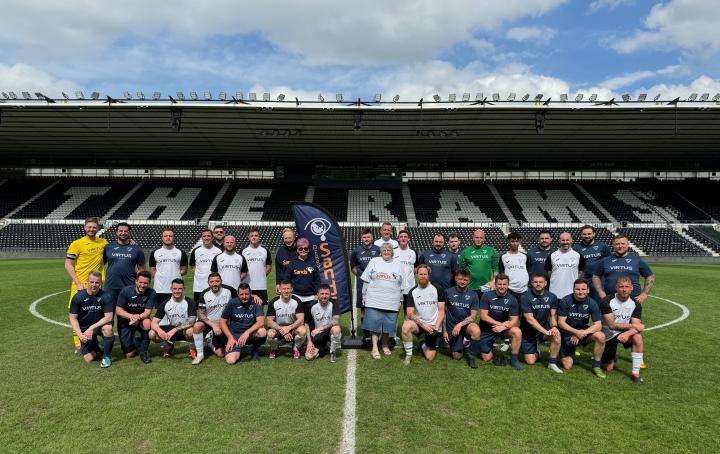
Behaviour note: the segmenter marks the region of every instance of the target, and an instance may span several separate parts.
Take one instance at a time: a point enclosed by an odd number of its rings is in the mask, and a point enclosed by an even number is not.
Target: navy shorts
[[[397,330],[397,321],[398,313],[397,311],[385,310],[367,307],[362,322],[362,329],[375,333],[391,334],[395,334]]]
[[[134,351],[138,348],[135,343],[136,335],[142,332],[142,321],[138,321],[138,323],[134,325],[130,325],[126,318],[118,321],[117,325],[118,327],[118,335],[122,351],[126,354]]]
[[[590,344],[589,339],[592,337],[589,335],[579,341],[576,346],[571,343],[572,334],[562,332],[561,335],[561,341],[560,358],[564,357],[573,356],[575,353],[577,345],[583,346]]]
[[[260,338],[252,335],[247,341],[243,347],[240,347],[236,345],[228,352],[225,353],[242,353],[243,348],[259,347],[260,345],[264,344],[267,338],[266,336]],[[237,334],[233,332],[234,339],[238,339],[242,333]],[[226,339],[223,348],[224,349],[227,343]]]
[[[462,327],[458,336],[453,336],[452,331],[454,327],[446,326],[448,334],[448,343],[452,353],[461,353],[464,348],[464,340],[467,334],[467,325]]]
[[[632,342],[629,338],[628,342],[624,343],[619,342],[618,336],[616,336],[606,342],[604,350],[602,355],[601,362],[605,364],[613,362],[616,360],[617,349],[618,345],[622,345],[626,349],[631,348]]]
[[[98,341],[98,337],[103,337],[102,332],[102,326],[94,329],[91,339],[87,342],[80,342],[80,351],[82,355],[90,353],[99,353],[102,351],[100,347],[100,343]],[[111,326],[113,324],[107,324]]]
[[[524,355],[538,355],[539,357],[538,343],[544,341],[544,335],[541,333],[536,333],[534,336],[528,337],[523,336],[521,340],[521,345],[520,352]]]

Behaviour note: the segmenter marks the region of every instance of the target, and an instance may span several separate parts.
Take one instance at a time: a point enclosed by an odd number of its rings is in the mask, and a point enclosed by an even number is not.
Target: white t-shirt
[[[213,258],[211,270],[220,273],[222,280],[222,284],[227,285],[235,289],[237,289],[241,281],[241,273],[247,272],[247,263],[241,254],[235,253],[229,254],[225,251]]]
[[[394,251],[394,261],[398,261],[402,265],[403,277],[405,281],[413,284],[414,286],[415,280],[414,276],[415,267],[417,264],[417,255],[415,251],[409,248],[403,250],[402,248],[398,247]],[[409,290],[408,288],[402,293],[406,294]]]
[[[190,254],[190,266],[195,267],[193,283],[193,292],[203,292],[208,286],[208,277],[211,271],[211,265],[214,257],[223,251],[211,244],[211,248],[207,248],[201,245],[193,249]]]
[[[573,284],[579,275],[579,269],[581,261],[581,255],[576,251],[570,248],[567,252],[563,252],[559,249],[551,254],[546,262],[546,269],[549,265],[551,272],[549,286],[549,290],[553,293],[560,299],[572,293],[573,293]]]
[[[260,246],[256,247],[249,246],[242,250],[242,256],[246,259],[247,265],[248,273],[244,281],[249,284],[252,290],[267,290],[267,276],[265,272],[265,265],[272,265],[271,257],[269,253],[264,247]]]
[[[397,261],[387,262],[381,257],[376,257],[370,260],[361,277],[363,281],[368,283],[366,295],[365,306],[378,309],[398,311],[402,300],[403,291],[409,286],[403,276],[402,264]]]
[[[399,246],[398,242],[394,239],[391,238],[387,241],[381,238],[378,239],[374,241],[374,245],[379,247],[383,245],[385,243],[389,243],[392,245],[393,249],[397,249]]]
[[[507,252],[501,256],[502,269],[500,271],[508,275],[509,279],[509,289],[517,293],[525,293],[528,289],[529,275],[527,269],[527,255],[519,251],[514,254]]]
[[[438,302],[440,301],[444,293],[434,285],[430,283],[424,288],[418,285],[409,291],[407,307],[414,307],[415,312],[420,320],[434,327],[436,326],[439,312],[439,307]]]
[[[156,270],[153,282],[153,288],[157,293],[166,294],[171,292],[171,281],[181,277],[180,271],[181,267],[188,265],[188,259],[186,253],[173,246],[171,249],[162,247],[155,250],[150,254],[149,266],[155,268]]]

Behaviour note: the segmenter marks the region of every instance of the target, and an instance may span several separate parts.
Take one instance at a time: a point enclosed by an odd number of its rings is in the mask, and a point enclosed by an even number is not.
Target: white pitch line
[[[49,323],[68,328],[72,328],[70,324],[65,323],[54,320],[44,316],[37,311],[37,307],[39,303],[49,298],[57,295],[63,293],[69,292],[69,290],[66,290],[46,295],[32,302],[29,307],[31,314],[40,319]]]
[[[349,349],[347,356],[345,398],[343,414],[342,433],[342,438],[339,452],[346,454],[354,454],[356,441],[356,381],[357,349]],[[353,317],[356,323],[356,333],[358,330],[357,310],[355,306],[355,296],[353,291],[353,297],[351,302]]]
[[[664,301],[672,304],[682,309],[682,315],[674,320],[654,326],[645,329],[645,331],[649,331],[666,327],[680,322],[688,318],[690,314],[690,310],[685,306],[681,304],[671,300],[653,295],[649,295],[650,297]]]

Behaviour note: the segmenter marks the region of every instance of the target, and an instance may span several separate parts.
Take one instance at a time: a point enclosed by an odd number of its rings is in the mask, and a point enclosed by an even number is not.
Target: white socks
[[[193,333],[193,337],[194,343],[197,353],[197,355],[201,355],[200,356],[204,355],[204,337],[202,333]]]
[[[633,352],[631,353],[632,363],[632,374],[639,374],[640,372],[641,363],[643,362],[643,353],[641,352]]]
[[[403,342],[403,344],[405,351],[408,356],[412,355],[413,351],[413,343],[411,342]]]

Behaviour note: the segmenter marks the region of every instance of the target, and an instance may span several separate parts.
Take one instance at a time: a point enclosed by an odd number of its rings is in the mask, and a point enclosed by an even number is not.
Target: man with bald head
[[[573,284],[578,277],[582,277],[585,268],[584,257],[572,248],[573,242],[570,232],[562,232],[559,238],[559,249],[550,254],[545,263],[545,270],[549,278],[549,290],[560,299],[572,293],[573,293]]]
[[[476,229],[472,238],[472,245],[464,249],[458,258],[458,268],[463,268],[468,270],[470,274],[470,281],[468,288],[476,291],[480,295],[483,290],[495,290],[494,278],[498,273],[499,262],[497,252],[494,248],[485,243],[485,232],[481,229]]]
[[[286,269],[290,262],[298,256],[296,245],[296,236],[294,230],[290,228],[285,228],[282,233],[282,239],[283,243],[278,249],[275,256],[275,276],[276,286],[275,291],[279,294],[279,284],[284,278]]]
[[[231,235],[226,235],[223,241],[223,252],[214,257],[211,266],[211,272],[215,272],[219,273],[222,279],[222,283],[236,290],[247,274],[248,270],[247,263],[243,256],[236,251],[236,238]]]

